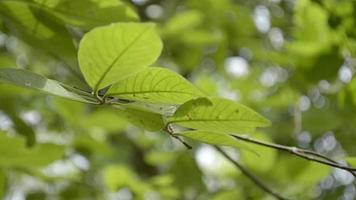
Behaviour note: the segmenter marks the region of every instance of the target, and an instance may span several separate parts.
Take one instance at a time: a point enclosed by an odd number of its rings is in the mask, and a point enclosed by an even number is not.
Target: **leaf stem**
[[[163,130],[166,132],[172,137],[176,139],[180,142],[188,149],[192,149],[192,146],[191,146],[187,143],[181,138],[176,134],[174,132],[168,123],[164,128]]]
[[[275,192],[266,185],[253,174],[249,171],[243,166],[238,162],[232,158],[224,151],[219,147],[218,146],[214,146],[215,149],[233,164],[248,178],[256,185],[267,193],[279,200],[287,200],[287,198],[283,197],[279,194]]]
[[[283,151],[288,152],[304,159],[326,165],[345,170],[349,172],[354,176],[356,177],[356,168],[349,167],[342,164],[326,156],[316,152],[309,150],[301,149],[296,147],[286,146],[278,144],[270,143],[257,140],[242,136],[236,135],[231,135],[233,134],[230,135],[236,139],[255,144]]]

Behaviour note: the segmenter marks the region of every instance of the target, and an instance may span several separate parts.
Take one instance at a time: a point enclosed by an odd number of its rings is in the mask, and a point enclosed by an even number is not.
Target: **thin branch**
[[[187,143],[181,138],[177,135],[173,133],[175,132],[173,131],[171,126],[168,124],[167,124],[164,129],[165,133],[166,132],[172,137],[176,139],[180,142],[188,149],[192,149],[192,146],[191,146]]]
[[[236,139],[263,146],[291,153],[292,154],[296,155],[304,159],[326,165],[345,170],[349,172],[354,176],[356,177],[356,168],[349,167],[335,161],[327,157],[326,156],[310,150],[301,149],[296,147],[285,146],[283,145],[265,142],[238,135],[230,135]]]
[[[267,193],[279,200],[287,200],[287,198],[283,197],[279,194],[275,192],[262,182],[254,175],[238,162],[230,157],[228,154],[219,147],[218,146],[214,146],[215,149],[220,153],[233,164],[247,177],[256,184],[256,185]]]

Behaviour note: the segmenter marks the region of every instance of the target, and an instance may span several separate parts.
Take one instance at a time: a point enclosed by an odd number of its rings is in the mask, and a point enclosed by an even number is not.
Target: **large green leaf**
[[[106,25],[114,22],[125,21],[137,21],[138,17],[137,15],[129,6],[118,0],[55,0],[47,1],[39,0],[27,1],[30,6],[40,9],[61,19],[64,23],[80,27],[86,29],[93,28],[97,26]]]
[[[176,73],[170,70],[163,68],[151,67],[144,70],[118,82],[112,85],[112,86],[109,90],[107,95],[125,99],[134,100],[144,102],[154,103],[171,104],[180,104],[185,102],[196,97],[203,96],[202,92],[196,88],[187,80]]]
[[[151,23],[118,23],[107,26],[96,28],[91,31],[84,36],[80,43],[79,51],[79,55],[78,55],[80,68],[88,84],[95,90],[97,90],[123,79],[132,74],[142,70],[156,61],[161,52],[162,46],[161,40],[155,30],[155,25]]]
[[[59,82],[54,80],[48,79],[39,75],[26,70],[9,68],[2,68],[0,71],[0,83],[12,84],[17,86],[35,89],[54,95],[59,96],[81,102],[90,103],[92,102],[66,89],[71,88]]]
[[[211,104],[203,103],[188,107],[191,109],[187,109],[186,105],[190,104],[196,100],[189,101],[180,107],[183,108],[184,112],[179,108],[176,113],[173,117],[169,118],[168,122],[180,125],[184,127],[201,130],[224,132],[225,133],[243,133],[250,132],[254,131],[256,127],[262,127],[267,126],[271,123],[266,119],[251,109],[238,103],[228,100],[220,98],[210,98]]]
[[[0,132],[0,166],[5,167],[24,167],[29,168],[46,166],[56,160],[61,158],[64,154],[64,148],[60,146],[52,144],[38,144],[33,147],[29,148],[26,147],[24,139],[19,137],[13,137],[7,136],[3,133]]]

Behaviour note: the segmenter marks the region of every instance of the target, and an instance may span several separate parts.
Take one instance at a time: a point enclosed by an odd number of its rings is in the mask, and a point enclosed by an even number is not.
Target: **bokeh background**
[[[353,77],[355,70],[356,36],[356,1],[346,0],[143,0],[123,1],[116,10],[105,10],[94,0],[76,0],[67,11],[86,12],[100,17],[112,12],[119,17],[116,21],[152,21],[156,23],[164,44],[164,50],[156,65],[167,67],[183,75],[208,95],[224,97],[248,105],[272,121],[272,125],[257,132],[254,136],[261,140],[314,150],[342,162],[348,161],[355,164],[356,146],[356,81]],[[10,200],[109,199],[115,200],[144,199],[185,199],[189,200],[272,199],[243,175],[210,146],[188,141],[194,148],[189,150],[163,132],[148,132],[131,124],[111,108],[91,106],[8,85],[0,84],[0,199]],[[56,18],[49,9],[64,8],[69,1],[63,0],[49,1],[48,10],[33,6],[41,0],[0,0],[0,67],[23,68],[83,89],[88,89],[77,67],[76,54],[78,43],[85,32],[96,26],[108,24],[110,21],[85,26],[66,24]],[[292,199],[330,199],[351,200],[356,198],[355,178],[347,172],[306,161],[289,154],[249,144],[244,144],[254,152],[229,148],[225,149],[272,189]]]

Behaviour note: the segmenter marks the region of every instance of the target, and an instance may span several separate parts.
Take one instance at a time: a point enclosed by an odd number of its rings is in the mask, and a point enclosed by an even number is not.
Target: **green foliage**
[[[38,144],[33,147],[29,148],[26,147],[24,139],[19,137],[14,137],[6,136],[3,132],[0,135],[0,150],[1,154],[0,161],[0,167],[14,167],[33,168],[38,167],[45,166],[51,163],[56,160],[60,159],[64,154],[64,149],[62,146],[51,144]]]
[[[41,76],[25,70],[3,68],[5,69],[0,69],[0,82],[4,83],[13,84],[21,87],[25,87],[42,91],[50,94],[55,95],[82,102],[89,103],[90,101],[79,95],[72,92],[67,89],[75,90],[76,89],[58,82],[54,80],[47,79]]]
[[[186,112],[182,115],[180,110],[178,109],[176,113],[179,113],[169,118],[169,123],[173,124],[177,124],[189,128],[210,131],[227,132],[240,134],[239,133],[251,132],[254,131],[256,127],[268,126],[271,123],[266,119],[254,111],[247,107],[232,101],[224,99],[218,98],[210,98],[211,105],[205,104],[198,104],[192,107]],[[183,109],[185,106],[183,103]],[[189,100],[187,103],[190,104]]]
[[[150,67],[127,78],[123,80],[119,81],[112,85],[107,94],[107,96],[112,96],[124,99],[143,102],[163,104],[180,104],[185,102],[196,97],[203,96],[203,94],[190,83],[185,79],[177,74],[167,69],[163,68],[154,67]]]
[[[256,0],[246,1],[220,0],[156,1],[86,0],[0,0],[0,198],[14,199],[18,196],[25,199],[205,199],[225,200],[232,199],[271,199],[271,194],[262,190],[243,170],[220,155],[212,146],[223,146],[228,155],[269,188],[289,199],[354,199],[355,179],[347,172],[316,163],[315,159],[331,162],[315,153],[306,155],[298,147],[313,150],[336,160],[341,165],[356,167],[354,142],[356,138],[356,82],[354,76],[356,65],[356,3],[352,1],[317,0],[283,1]],[[288,151],[279,145],[273,142],[289,145]],[[185,150],[192,144],[193,150]]]
[[[133,74],[142,70],[153,63],[161,53],[162,45],[158,35],[155,31],[155,25],[150,23],[145,24],[133,23],[119,23],[103,27],[96,28],[92,30],[84,36],[80,43],[78,57],[80,68],[88,84],[95,90],[101,89]]]

